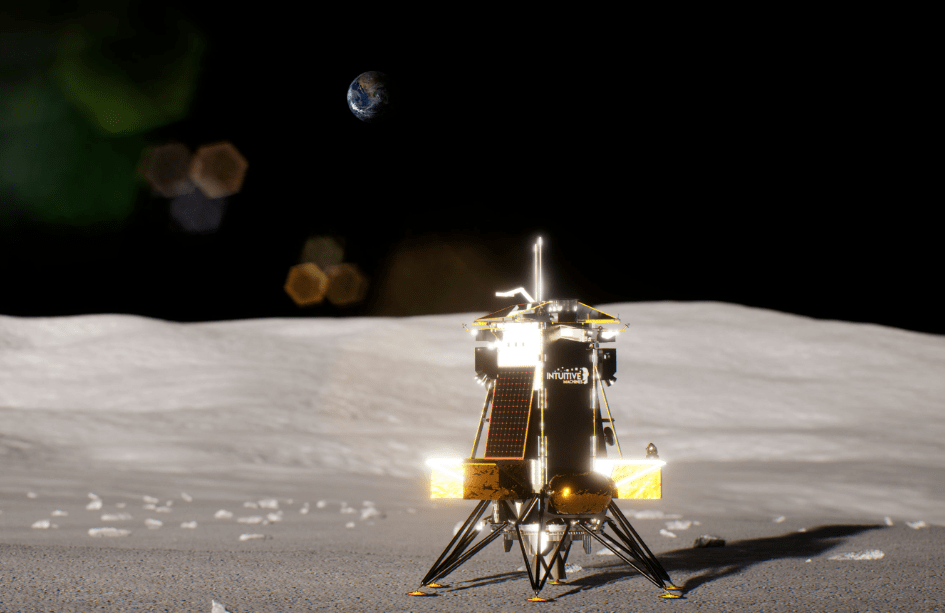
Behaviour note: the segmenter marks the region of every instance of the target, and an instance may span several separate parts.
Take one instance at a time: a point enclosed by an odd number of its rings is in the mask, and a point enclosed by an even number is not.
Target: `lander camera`
[[[660,499],[662,462],[652,442],[641,459],[624,459],[604,388],[616,381],[616,348],[601,348],[602,343],[614,342],[619,330],[604,327],[620,324],[619,318],[588,306],[575,299],[544,299],[541,277],[541,239],[534,245],[535,263],[534,299],[523,287],[495,294],[501,297],[521,296],[527,301],[476,319],[469,331],[482,346],[475,347],[475,377],[487,390],[469,458],[431,458],[431,498],[479,500],[477,505],[421,581],[419,587],[408,595],[425,596],[436,594],[422,589],[449,587],[438,583],[492,542],[501,538],[507,553],[516,547],[521,553],[534,595],[527,600],[546,601],[539,594],[546,584],[565,584],[565,565],[573,544],[579,543],[588,554],[596,541],[663,591],[661,598],[681,598],[680,589],[673,585],[668,574],[615,503],[618,499]]]

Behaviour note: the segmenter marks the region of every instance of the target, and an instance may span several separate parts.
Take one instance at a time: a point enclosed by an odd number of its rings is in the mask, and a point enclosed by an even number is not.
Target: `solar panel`
[[[484,459],[523,459],[525,452],[525,447],[531,410],[532,392],[534,382],[535,366],[515,366],[511,367],[500,367],[494,389],[491,414]]]

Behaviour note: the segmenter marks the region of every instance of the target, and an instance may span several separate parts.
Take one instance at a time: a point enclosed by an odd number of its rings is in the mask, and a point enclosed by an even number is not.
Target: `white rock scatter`
[[[132,519],[132,515],[130,513],[123,512],[119,513],[108,513],[101,515],[101,521],[123,521]]]
[[[571,563],[565,563],[565,570],[566,574],[570,575],[574,574],[583,570],[583,568],[579,565]],[[526,572],[527,568],[523,565],[519,567],[517,569],[518,572]]]
[[[193,501],[193,499],[190,495],[185,492],[181,492],[180,496],[184,501],[189,503]]]
[[[196,529],[197,527],[197,522],[195,521],[191,521],[189,522],[185,522],[181,523],[180,527],[184,529]]]
[[[68,512],[58,509],[57,510],[52,511],[51,516],[56,517],[63,517],[68,516]]]
[[[240,535],[239,540],[244,541],[255,539],[265,539],[266,536],[262,534],[255,534],[245,533]]]
[[[171,508],[167,506],[163,506],[159,507],[156,507],[154,510],[159,513],[168,513],[173,512]]]
[[[157,505],[159,503],[159,499],[151,496],[145,495],[142,499],[145,503]]]
[[[905,522],[907,526],[913,529],[919,529],[927,527],[927,523],[921,519],[917,521],[909,522]]]
[[[162,521],[150,518],[146,518],[145,523],[146,527],[150,529],[158,529],[164,525]]]
[[[36,499],[38,496],[39,495],[34,492],[30,491],[31,492],[27,492],[27,498],[32,499]]]
[[[345,524],[345,527],[349,529],[355,528],[356,525],[355,522],[349,522]]]
[[[704,534],[694,540],[693,546],[694,548],[715,547],[725,547],[726,541],[721,537],[708,534]]]
[[[666,514],[662,511],[658,510],[644,510],[633,513],[627,513],[632,515],[637,519],[680,519],[682,516],[678,514]]]
[[[325,508],[328,504],[326,500],[318,500],[316,504],[316,508],[321,509]]]
[[[224,606],[224,605],[220,603],[215,600],[211,600],[212,609],[211,607],[211,613],[230,613]]]
[[[154,510],[158,507],[153,503],[146,503],[141,507],[145,510]]]
[[[299,513],[303,515],[304,515],[308,514],[310,510],[310,506],[308,502],[307,502],[300,508]]]
[[[39,520],[34,522],[31,527],[35,529],[42,529],[57,528],[58,526],[52,523],[48,520]]]
[[[232,518],[234,514],[229,511],[224,509],[220,509],[213,515],[217,519],[228,519]]]
[[[124,529],[119,529],[112,527],[104,527],[100,528],[94,528],[87,530],[90,537],[120,537],[130,535],[130,530]]]
[[[660,535],[665,537],[672,538],[676,538],[677,536],[676,534],[664,528],[661,528],[659,532]]]
[[[374,506],[367,506],[361,509],[361,521],[367,520],[371,518],[377,518],[382,519],[386,517],[384,513],[380,511]]]
[[[876,549],[871,550],[867,550],[856,552],[848,552],[835,555],[828,558],[830,560],[875,560],[882,559],[885,555],[883,551]]]
[[[279,502],[275,499],[269,498],[267,499],[259,500],[258,503],[259,508],[275,510],[279,508]]]
[[[884,517],[884,522],[886,526],[893,526],[894,524],[892,519],[888,516]]]
[[[781,523],[785,521],[786,517],[782,515],[774,518],[772,520],[773,523]]]
[[[86,510],[98,510],[102,509],[103,503],[101,499],[93,499],[85,506]]]
[[[282,521],[283,517],[283,511],[276,512],[267,514],[266,519],[269,522],[273,523]]]
[[[237,523],[254,524],[261,523],[265,520],[260,516],[250,516],[246,517],[241,517],[237,519]]]
[[[342,502],[341,505],[340,512],[343,514],[352,514],[358,512],[354,508],[348,505],[347,502]]]
[[[455,536],[459,531],[462,527],[466,520],[461,521],[457,522],[454,526],[452,533]],[[481,531],[485,526],[485,520],[480,520],[475,526],[474,531]]]
[[[694,523],[689,520],[673,520],[665,523],[667,530],[687,530]]]
[[[243,503],[243,507],[245,508],[258,509],[259,507],[258,503],[254,501],[248,501]]]

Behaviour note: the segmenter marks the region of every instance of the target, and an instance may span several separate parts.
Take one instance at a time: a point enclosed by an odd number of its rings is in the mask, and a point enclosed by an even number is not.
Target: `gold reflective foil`
[[[579,515],[594,514],[602,512],[610,502],[615,489],[612,479],[595,471],[581,474],[563,474],[554,476],[549,483],[551,498],[551,510],[562,515]]]
[[[494,463],[469,463],[464,465],[464,486],[463,497],[469,499],[488,500],[501,499],[503,493],[499,481],[499,467]]]
[[[657,464],[646,462],[635,463],[631,461],[624,463],[614,463],[611,473],[611,477],[615,482],[617,490],[617,499],[661,499],[661,466]]]
[[[530,492],[526,485],[528,481],[526,462],[504,462],[500,464],[487,462],[470,462],[464,465],[464,488],[463,497],[467,499],[488,500],[511,500],[525,498]]]
[[[528,475],[528,467],[526,461],[498,463],[494,462],[470,460],[437,460],[432,463],[431,486],[431,499],[442,499],[512,500],[526,498],[531,492],[530,481]]]
[[[431,499],[463,499],[463,469],[461,464],[450,465],[445,463],[433,467],[431,478]]]

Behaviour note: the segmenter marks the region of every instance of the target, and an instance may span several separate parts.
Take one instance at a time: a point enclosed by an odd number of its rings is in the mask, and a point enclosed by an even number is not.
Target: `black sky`
[[[903,149],[875,78],[876,58],[865,51],[853,55],[832,36],[811,32],[802,45],[793,37],[735,29],[730,32],[620,25],[603,16],[584,26],[565,19],[532,22],[499,17],[478,22],[444,14],[442,23],[393,27],[378,15],[369,24],[327,14],[271,15],[186,8],[176,10],[205,35],[208,46],[194,102],[187,118],[145,134],[154,145],[175,138],[191,147],[228,139],[250,162],[243,190],[227,200],[226,217],[215,235],[190,236],[171,227],[166,198],[155,197],[143,183],[132,216],[120,229],[56,226],[20,217],[0,234],[0,314],[27,316],[130,313],[183,321],[270,317],[410,314],[497,309],[493,292],[531,283],[531,242],[540,234],[544,241],[548,291],[590,303],[645,300],[718,300],[826,318],[870,322],[943,334],[937,290],[938,234],[915,186],[925,163]],[[346,260],[358,264],[373,281],[368,299],[358,307],[297,309],[282,289],[288,268],[297,262],[305,238],[317,234],[334,235],[345,244]],[[345,107],[346,85],[366,69],[387,72],[397,87],[398,116],[390,126],[363,125]],[[130,6],[121,17],[140,36],[141,59],[180,35],[165,8]],[[32,17],[38,31],[92,12],[78,5],[60,14],[40,8]],[[400,277],[391,282],[393,261],[401,262]],[[399,286],[397,300],[380,295]]]

